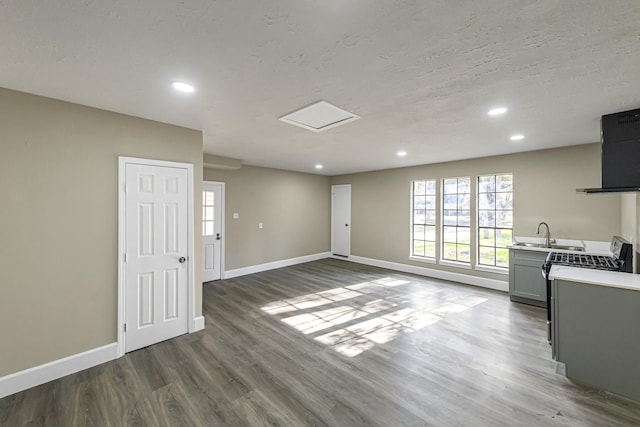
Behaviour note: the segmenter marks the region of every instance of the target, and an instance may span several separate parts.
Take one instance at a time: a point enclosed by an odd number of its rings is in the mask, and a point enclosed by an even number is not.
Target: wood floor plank
[[[142,419],[146,420],[150,425],[157,426],[174,426],[178,427],[203,425],[197,419],[197,415],[189,411],[190,406],[184,398],[178,385],[174,384],[169,384],[161,388],[153,391],[148,397],[141,400],[136,403],[136,408]]]
[[[0,426],[260,426],[264,425],[295,426],[640,426],[640,403],[573,383],[562,375],[562,366],[553,361],[546,340],[546,312],[542,309],[510,302],[504,293],[332,259],[327,259],[206,284],[203,288],[203,311],[207,329],[129,353],[124,357],[5,398],[0,400]]]

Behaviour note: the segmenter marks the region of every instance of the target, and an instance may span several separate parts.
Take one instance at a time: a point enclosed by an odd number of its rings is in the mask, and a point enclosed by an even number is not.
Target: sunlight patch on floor
[[[335,308],[298,315],[282,319],[282,321],[294,327],[305,334],[313,333],[334,326],[342,324],[361,317],[367,316],[369,313],[355,309],[349,306],[340,306]]]
[[[459,313],[464,311],[470,308],[469,306],[462,305],[454,303],[446,303],[433,311],[432,313],[440,316],[444,316],[451,313]]]
[[[290,316],[280,319],[285,323],[306,335],[332,328],[367,316],[371,317],[361,322],[328,332],[313,339],[348,357],[354,357],[372,348],[377,344],[385,344],[404,334],[415,332],[440,321],[447,317],[461,313],[479,304],[486,302],[486,298],[470,295],[438,300],[438,289],[425,289],[406,295],[393,294],[373,301],[359,301],[358,297],[375,292],[390,293],[383,288],[391,288],[412,283],[408,281],[387,277],[380,279],[281,300],[265,305],[262,310],[272,315],[288,313],[300,310],[306,310],[328,304],[349,300],[348,304]],[[380,312],[386,313],[375,317],[370,316]],[[396,308],[392,313],[387,311]]]
[[[365,351],[370,349],[375,346],[374,342],[370,341],[363,337],[357,337],[357,335],[354,339],[342,342],[332,346],[334,350],[348,357],[353,357],[358,355]]]
[[[306,309],[320,306],[356,297],[363,294],[352,290],[340,287],[329,290],[277,301],[266,305],[260,309],[270,314],[277,314]]]
[[[360,309],[368,313],[375,313],[381,311],[387,310],[391,308],[396,307],[398,304],[394,302],[383,299],[379,299],[374,301],[367,303],[360,307]]]

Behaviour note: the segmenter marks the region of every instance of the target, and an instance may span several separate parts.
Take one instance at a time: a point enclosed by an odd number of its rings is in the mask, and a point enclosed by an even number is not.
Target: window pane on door
[[[203,191],[203,207],[202,224],[203,236],[211,236],[214,234],[215,224],[214,212],[215,202],[215,192],[209,191]]]
[[[213,221],[205,221],[204,226],[204,231],[203,235],[206,236],[212,236],[214,232],[214,225]]]

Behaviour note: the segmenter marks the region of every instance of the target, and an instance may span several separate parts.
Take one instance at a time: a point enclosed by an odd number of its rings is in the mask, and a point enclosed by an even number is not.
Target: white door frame
[[[187,257],[188,262],[187,273],[188,301],[188,333],[196,331],[194,315],[195,311],[194,292],[195,253],[194,248],[194,197],[193,164],[127,157],[120,156],[119,160],[118,179],[118,262],[118,302],[117,325],[117,358],[125,355],[125,336],[124,332],[126,300],[125,301],[126,271],[125,261],[126,241],[125,192],[126,164],[133,164],[179,168],[186,169],[188,174],[187,185],[187,216],[188,220],[187,243],[188,252]]]
[[[220,244],[220,264],[221,280],[225,279],[225,270],[224,266],[225,256],[225,242],[226,238],[225,221],[225,182],[217,181],[203,181],[203,184],[209,183],[214,184],[219,184],[221,187],[221,203],[222,201],[221,211],[220,226],[222,238]]]

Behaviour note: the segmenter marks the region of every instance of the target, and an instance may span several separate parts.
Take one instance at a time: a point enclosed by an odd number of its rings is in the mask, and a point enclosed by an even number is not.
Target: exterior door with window
[[[221,279],[223,237],[222,232],[223,220],[224,184],[217,182],[204,182],[202,199],[203,201],[202,229],[203,251],[203,282],[206,282]]]

